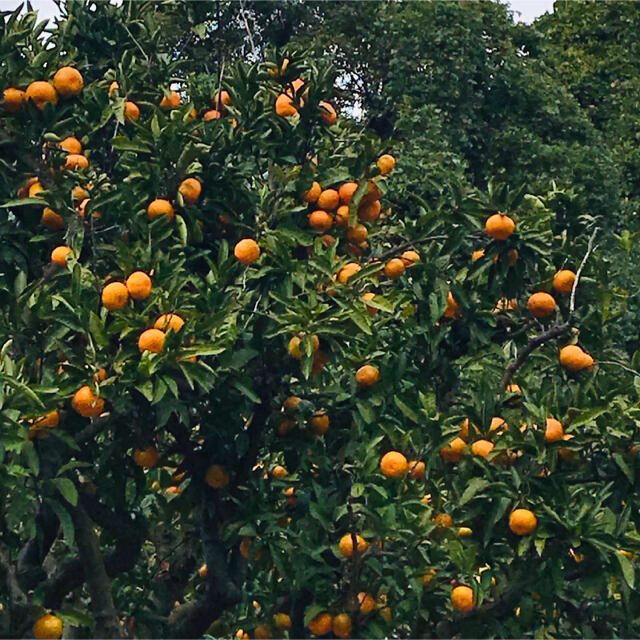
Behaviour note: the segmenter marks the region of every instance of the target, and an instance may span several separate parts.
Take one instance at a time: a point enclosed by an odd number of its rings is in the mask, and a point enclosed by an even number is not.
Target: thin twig
[[[617,366],[630,373],[636,376],[640,377],[640,372],[634,370],[618,362],[614,361],[604,361],[598,360],[596,364],[603,365],[608,365]]]
[[[240,10],[248,35],[249,39],[252,49],[252,54],[255,54],[256,49],[252,33],[248,24],[244,9],[244,5],[243,0],[240,0]]]
[[[432,235],[434,236],[429,236],[416,240],[406,242],[384,253],[380,256],[371,258],[371,261],[383,261],[392,256],[396,255],[400,252],[413,246],[419,246],[433,240],[449,239],[447,235]]]
[[[148,66],[150,62],[150,61],[148,56],[140,44],[134,36],[126,25],[123,25],[125,29],[142,53],[147,63]]]
[[[570,314],[569,318],[572,319],[575,309],[575,296],[578,284],[583,270],[590,255],[596,248],[594,245],[595,238],[600,228],[595,228],[588,242],[587,250],[579,267],[576,273],[576,275],[571,292],[569,312]]]

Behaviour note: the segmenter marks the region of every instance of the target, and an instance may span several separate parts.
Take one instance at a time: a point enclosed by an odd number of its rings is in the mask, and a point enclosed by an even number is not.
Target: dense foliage
[[[557,11],[531,26],[517,24],[499,3],[128,2],[120,4],[67,2],[55,25],[46,26],[29,7],[3,12],[0,24],[0,445],[0,636],[5,637],[300,637],[634,637],[640,633],[638,460],[640,373],[637,339],[638,80],[640,69],[635,40],[640,11],[633,3],[556,3]]]

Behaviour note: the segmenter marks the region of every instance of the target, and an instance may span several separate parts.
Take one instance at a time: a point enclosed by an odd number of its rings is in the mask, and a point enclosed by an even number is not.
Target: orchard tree
[[[558,216],[561,188],[538,194],[491,179],[483,190],[470,186],[447,147],[427,158],[414,142],[393,148],[335,109],[336,68],[294,46],[270,50],[263,59],[224,63],[212,51],[208,75],[179,48],[155,4],[123,3],[121,7],[72,4],[72,11],[48,33],[32,11],[6,12],[1,23],[0,218],[0,369],[2,516],[0,534],[0,628],[3,637],[300,637],[637,636],[640,602],[634,581],[638,550],[638,357],[627,358],[619,329],[627,299],[609,283],[621,274],[620,244],[600,215]],[[111,67],[99,47],[76,48],[77,25],[100,20],[122,59]]]

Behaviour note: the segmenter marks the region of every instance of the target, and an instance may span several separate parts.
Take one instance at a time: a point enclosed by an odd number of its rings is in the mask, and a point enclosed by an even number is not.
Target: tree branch
[[[575,307],[575,297],[578,284],[583,270],[590,255],[596,248],[594,242],[599,229],[596,227],[590,237],[588,243],[587,250],[579,267],[576,273],[576,277],[573,284],[571,292],[569,313],[570,311],[569,322],[573,318]]]
[[[432,235],[416,240],[406,242],[384,253],[380,256],[371,257],[370,261],[383,261],[391,257],[396,257],[399,252],[412,247],[421,245],[433,240],[449,239],[447,235]]]

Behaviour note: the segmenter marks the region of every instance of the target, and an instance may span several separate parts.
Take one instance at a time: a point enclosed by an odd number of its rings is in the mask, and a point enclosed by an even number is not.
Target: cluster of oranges
[[[10,113],[16,113],[22,110],[25,104],[30,101],[39,109],[43,109],[46,104],[57,104],[59,99],[70,99],[80,94],[84,85],[83,77],[79,71],[72,67],[66,66],[57,70],[51,82],[43,80],[35,81],[29,84],[25,91],[15,87],[6,88],[3,93],[3,109]]]
[[[298,114],[298,107],[304,107],[308,97],[308,89],[303,89],[305,83],[302,79],[298,78],[292,81],[289,86],[281,92],[276,99],[275,104],[275,111],[277,115],[287,118]],[[318,105],[319,114],[322,121],[329,125],[335,124],[337,120],[337,114],[335,109],[328,101],[321,101]],[[286,68],[288,61],[284,60],[283,67]]]

